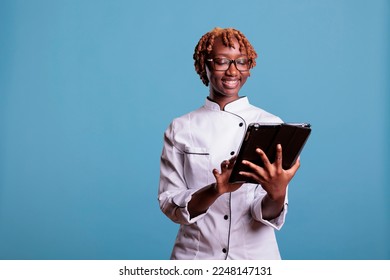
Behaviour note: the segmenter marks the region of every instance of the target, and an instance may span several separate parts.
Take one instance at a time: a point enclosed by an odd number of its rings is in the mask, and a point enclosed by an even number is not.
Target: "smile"
[[[222,84],[223,83],[225,87],[230,88],[236,88],[238,86],[239,82],[239,80],[237,79],[233,79],[235,80],[222,80]]]

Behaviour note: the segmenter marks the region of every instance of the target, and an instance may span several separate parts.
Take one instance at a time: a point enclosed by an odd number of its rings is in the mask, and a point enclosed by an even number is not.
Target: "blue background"
[[[192,57],[194,47],[201,36],[216,26],[237,28],[247,36],[259,54],[258,64],[242,91],[253,104],[280,116],[286,121],[307,121],[313,124],[313,133],[302,154],[302,166],[290,186],[290,205],[287,223],[277,235],[283,259],[390,259],[390,230],[389,123],[389,55],[390,39],[389,2],[384,0],[360,1],[348,0],[198,1],[88,1],[0,0],[0,259],[168,259],[178,227],[160,212],[157,200],[159,165],[163,133],[172,119],[202,105],[208,92],[194,71]]]

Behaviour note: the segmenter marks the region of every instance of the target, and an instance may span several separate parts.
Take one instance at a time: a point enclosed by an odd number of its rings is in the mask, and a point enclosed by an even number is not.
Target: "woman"
[[[164,145],[161,158],[159,201],[162,210],[172,221],[181,224],[170,259],[281,259],[274,231],[282,228],[287,210],[287,187],[300,165],[299,158],[289,170],[282,170],[282,147],[278,145],[275,163],[271,164],[264,152],[259,149],[256,151],[265,164],[263,168],[244,161],[251,171],[241,174],[253,179],[259,184],[230,184],[228,180],[234,163],[234,157],[238,150],[248,124],[253,122],[270,123],[282,123],[280,118],[250,104],[247,97],[239,97],[239,91],[250,75],[250,69],[256,65],[257,54],[247,39],[240,31],[230,28],[224,29],[216,28],[202,36],[195,48],[194,58],[196,70],[204,84],[209,87],[209,95],[201,108],[173,120],[164,136]]]

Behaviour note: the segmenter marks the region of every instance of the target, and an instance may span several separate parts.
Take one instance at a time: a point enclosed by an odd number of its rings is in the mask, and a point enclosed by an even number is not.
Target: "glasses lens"
[[[235,64],[238,70],[242,71],[246,71],[249,70],[249,60],[246,58],[240,58],[235,60]]]
[[[228,69],[230,64],[230,60],[229,60],[225,58],[215,58],[213,59],[214,63],[215,70],[220,71],[224,71]]]

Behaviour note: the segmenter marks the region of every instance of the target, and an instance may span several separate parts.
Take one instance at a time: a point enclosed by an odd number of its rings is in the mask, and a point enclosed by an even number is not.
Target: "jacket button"
[[[226,220],[228,220],[228,215],[225,215],[224,218]]]
[[[227,251],[226,248],[223,248],[222,251],[224,253],[228,252]]]
[[[242,121],[240,124],[239,122],[239,126],[242,127],[243,125]]]
[[[233,156],[235,153],[234,151],[230,151],[232,152],[229,154]]]

